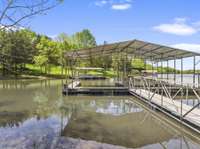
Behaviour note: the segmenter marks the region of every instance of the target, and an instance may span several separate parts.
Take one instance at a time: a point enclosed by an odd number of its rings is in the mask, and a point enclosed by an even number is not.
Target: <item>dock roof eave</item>
[[[87,59],[91,57],[101,57],[122,52],[126,52],[128,55],[143,58],[149,60],[158,61],[163,60],[161,61],[177,59],[195,56],[200,56],[200,53],[175,48],[166,46],[143,41],[139,40],[131,40],[129,41],[120,42],[104,45],[102,45],[90,48],[81,49],[68,52],[65,55],[65,57],[70,57],[83,59]]]

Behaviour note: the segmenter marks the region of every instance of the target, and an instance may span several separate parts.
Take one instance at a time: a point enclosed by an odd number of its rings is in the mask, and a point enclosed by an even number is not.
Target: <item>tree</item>
[[[20,65],[20,68],[25,68],[25,64],[27,63],[31,63],[33,59],[33,55],[35,54],[35,47],[37,40],[38,37],[37,36],[35,33],[28,30],[21,30],[13,31],[5,30],[1,30],[0,33],[0,47],[1,45],[0,52],[0,56],[1,54],[4,58],[3,64],[3,72],[5,72],[5,69],[9,70],[9,72],[16,72],[17,69]]]
[[[75,33],[72,37],[75,41],[78,46],[78,49],[84,48],[88,48],[95,47],[97,45],[96,42],[95,38],[92,34],[88,29],[85,29],[80,32]],[[90,53],[89,61],[89,65],[92,66],[94,66],[94,59],[92,55],[92,53]]]
[[[123,75],[127,75],[131,72],[132,68],[132,63],[131,65],[132,59],[128,59],[128,58],[127,54],[122,52],[123,53],[114,54],[112,58],[112,65],[113,69],[119,74],[117,74],[119,78],[120,73],[123,72],[127,72],[127,73]]]
[[[92,34],[88,29],[85,29],[80,32],[75,33],[72,37],[75,41],[75,43],[77,43],[79,48],[87,48],[94,47],[96,46],[96,42],[95,38]]]
[[[14,29],[12,28],[23,26],[23,23],[25,20],[37,15],[42,14],[48,10],[52,9],[53,8],[62,2],[64,0],[19,0],[1,0],[0,3],[0,29]]]
[[[62,68],[61,72],[62,70],[61,74],[63,75],[64,69],[66,67],[67,63],[65,56],[65,52],[69,50],[77,49],[78,47],[78,46],[71,37],[64,33],[62,33],[59,35],[58,36],[56,40],[58,41],[59,45],[59,64],[60,64]]]
[[[58,65],[59,63],[58,64],[59,56],[60,56],[59,53],[59,44],[55,41],[51,40],[48,38],[44,36],[42,36],[39,43],[38,43],[36,47],[37,47],[38,51],[38,56],[37,54],[34,58],[35,63],[42,67],[44,66],[45,68],[45,73],[50,72],[51,65]]]

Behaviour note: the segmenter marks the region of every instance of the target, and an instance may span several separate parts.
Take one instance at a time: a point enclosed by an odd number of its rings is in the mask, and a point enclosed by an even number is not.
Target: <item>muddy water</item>
[[[176,127],[161,118],[163,116],[159,113],[155,111],[154,112],[161,116],[158,117],[154,114],[139,104],[137,99],[129,96],[70,96],[62,97],[61,90],[63,82],[62,80],[46,80],[40,81],[36,80],[22,81],[13,81],[0,81],[0,149],[5,149],[42,148],[60,148],[73,149],[77,148],[90,149],[100,148],[111,149],[115,148],[119,149],[132,148],[158,148],[180,149],[189,148],[196,149],[200,148],[199,136],[195,137],[192,136],[183,132],[180,126]],[[190,134],[195,134],[194,132],[190,131]]]

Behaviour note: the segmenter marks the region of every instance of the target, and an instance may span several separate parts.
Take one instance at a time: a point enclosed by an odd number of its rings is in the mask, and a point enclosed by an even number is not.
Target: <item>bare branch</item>
[[[37,15],[42,14],[47,11],[55,7],[63,1],[64,0],[24,0],[18,1],[20,0],[0,0],[0,29],[4,28],[9,28],[18,26],[22,26],[23,22],[29,18],[30,18]]]

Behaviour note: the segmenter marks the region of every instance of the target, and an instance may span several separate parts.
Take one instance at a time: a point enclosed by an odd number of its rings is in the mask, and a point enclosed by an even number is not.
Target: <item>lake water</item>
[[[175,82],[177,84],[181,84],[183,83],[185,85],[193,86],[193,79],[195,79],[195,86],[198,86],[199,88],[200,84],[200,75],[198,74],[195,75],[195,76],[192,74],[183,74],[183,82],[181,82],[181,74],[174,74],[176,75],[172,74],[168,74],[168,81],[173,83]],[[162,74],[164,75],[159,74],[158,77],[160,78],[164,77],[162,78],[167,79],[167,74]],[[174,81],[174,77],[175,75],[175,79]]]
[[[62,96],[62,86],[64,82],[63,80],[45,80],[41,81],[37,80],[21,81],[11,80],[9,81],[0,81],[0,149],[74,149],[122,149],[129,148],[160,149],[164,148],[175,149],[199,149],[200,145],[199,136],[193,132],[188,130],[188,134],[184,132],[181,126],[156,111],[147,110],[137,99],[131,96]]]

